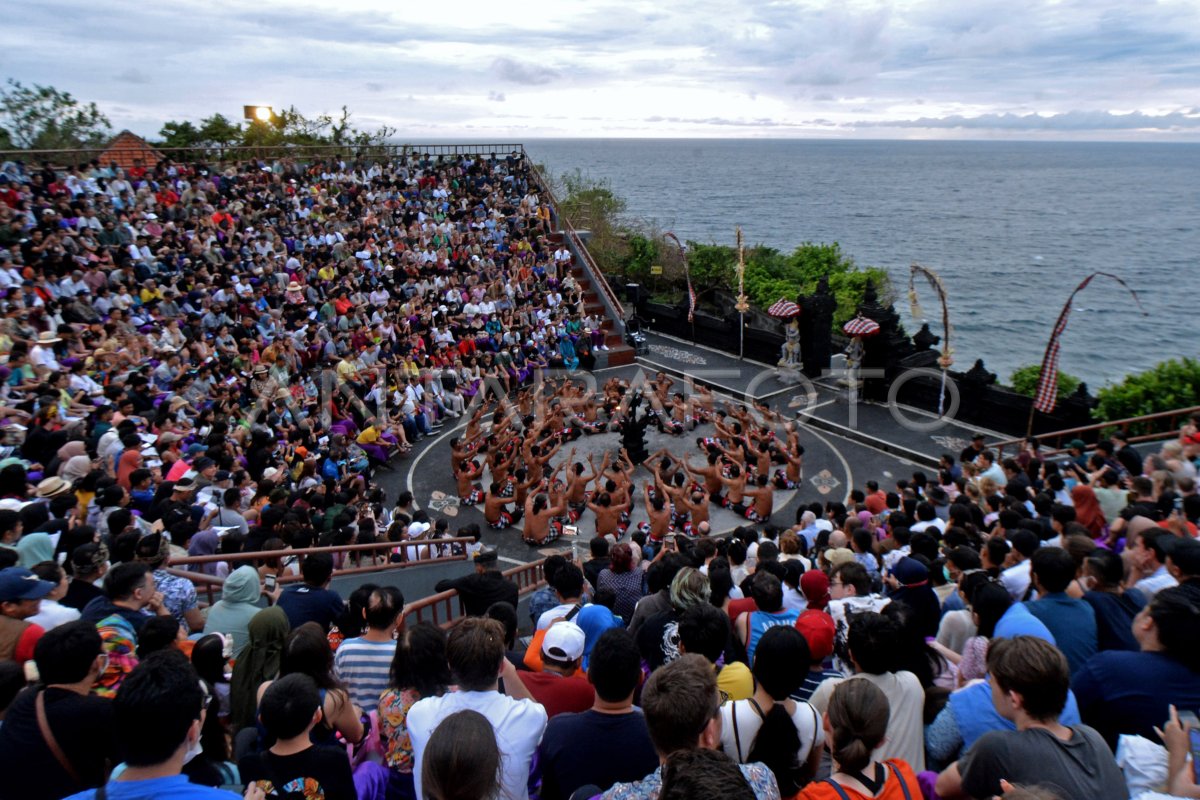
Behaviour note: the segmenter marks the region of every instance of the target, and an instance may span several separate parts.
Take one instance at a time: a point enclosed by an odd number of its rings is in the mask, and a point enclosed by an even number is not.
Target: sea
[[[1086,381],[1092,390],[1170,357],[1200,356],[1200,144],[935,141],[572,139],[526,141],[529,156],[556,177],[575,170],[604,182],[627,203],[627,218],[676,234],[681,240],[732,245],[739,225],[748,244],[761,243],[787,252],[804,242],[836,242],[858,265],[883,267],[891,275],[896,305],[910,334],[920,327],[908,310],[909,265],[916,262],[940,274],[948,294],[955,368],[967,370],[977,357],[1004,382],[1015,368],[1040,362],[1060,310],[1077,283],[1095,270],[1119,276],[1139,297],[1141,309],[1123,286],[1101,277],[1077,295],[1061,345],[1060,369]],[[933,332],[942,336],[940,306],[928,284],[918,280],[916,290]]]

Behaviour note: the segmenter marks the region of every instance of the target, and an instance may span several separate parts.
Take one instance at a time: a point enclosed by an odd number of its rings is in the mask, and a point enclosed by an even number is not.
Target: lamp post
[[[737,274],[738,278],[738,294],[735,308],[739,315],[739,360],[744,360],[744,316],[749,307],[744,290],[744,272],[745,268],[742,230],[739,225],[736,229],[736,240],[738,256]]]
[[[273,107],[268,105],[246,105],[243,107],[244,113],[244,118],[253,122],[261,122],[265,123],[271,121],[274,117]]]

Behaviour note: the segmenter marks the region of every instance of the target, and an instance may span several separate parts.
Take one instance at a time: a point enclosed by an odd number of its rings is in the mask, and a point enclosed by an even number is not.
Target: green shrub
[[[1009,379],[1009,385],[1016,393],[1031,397],[1036,395],[1041,369],[1041,364],[1033,364],[1020,367],[1013,371]],[[1060,371],[1058,377],[1058,386],[1057,395],[1060,400],[1070,396],[1076,392],[1080,384],[1079,378],[1064,372]]]
[[[1161,362],[1149,370],[1128,376],[1118,384],[1107,386],[1099,390],[1096,414],[1100,420],[1114,420],[1146,415],[1197,405],[1200,401],[1200,360],[1185,357]],[[1150,432],[1130,429],[1130,433]]]

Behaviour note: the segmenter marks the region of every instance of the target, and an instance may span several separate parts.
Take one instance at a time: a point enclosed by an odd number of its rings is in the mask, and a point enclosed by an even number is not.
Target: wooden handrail
[[[1113,428],[1125,432],[1133,425],[1165,419],[1171,420],[1166,429],[1158,432],[1130,437],[1129,441],[1133,443],[1159,440],[1171,436],[1178,427],[1177,422],[1182,417],[1190,417],[1200,414],[1200,405],[1185,408],[1094,424],[1036,435],[1032,437],[1040,443],[1054,441],[1055,448],[1046,452],[1051,456],[1065,449],[1061,445],[1064,439],[1079,438],[1093,432]],[[1006,448],[1023,444],[1026,438],[1006,440],[989,445],[1002,457]]]
[[[377,550],[400,549],[413,546],[461,544],[465,545],[473,544],[475,540],[471,537],[452,537],[437,539],[417,539],[394,542],[389,541],[361,544],[266,551],[243,552],[227,554],[217,554],[171,558],[169,565],[183,565],[238,561],[259,560],[323,553],[333,554]],[[458,555],[454,559],[465,559],[465,555]]]

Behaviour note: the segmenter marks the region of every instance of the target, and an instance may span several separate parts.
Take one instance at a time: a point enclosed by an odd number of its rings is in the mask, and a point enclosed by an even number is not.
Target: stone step
[[[636,352],[630,346],[623,344],[609,344],[610,349],[607,351],[599,351],[595,353],[597,360],[597,368],[602,369],[608,367],[620,366],[634,363],[636,359]]]

